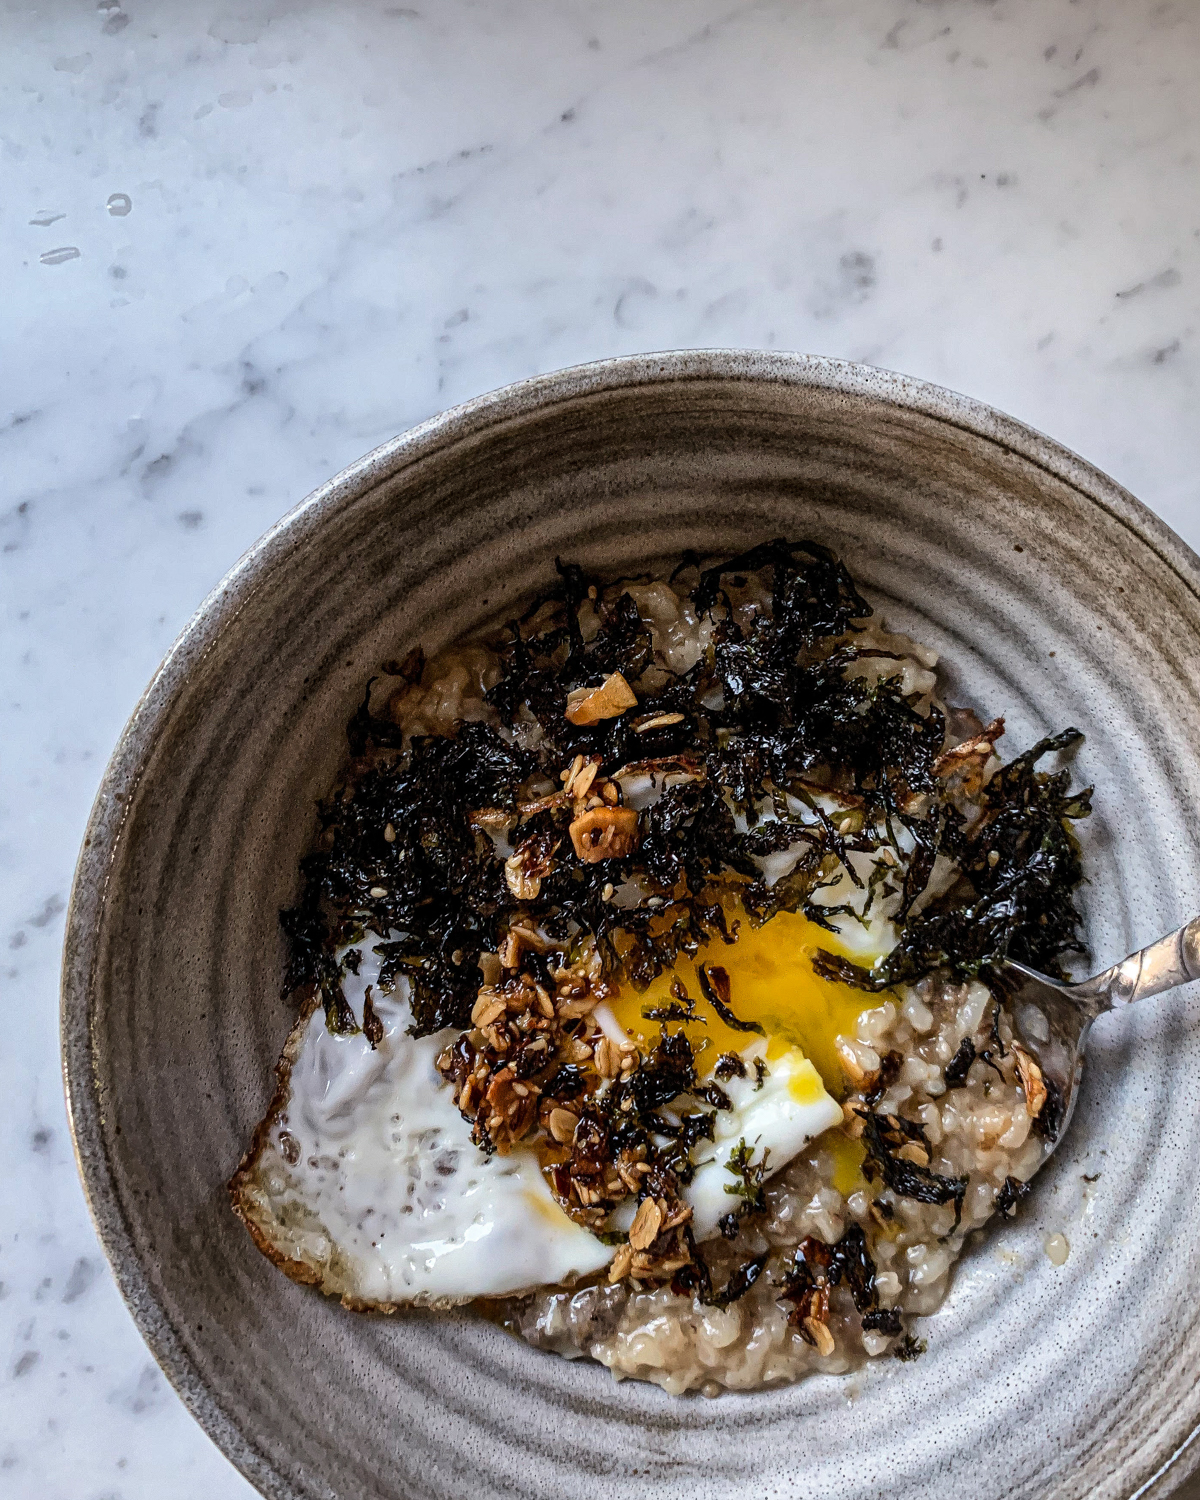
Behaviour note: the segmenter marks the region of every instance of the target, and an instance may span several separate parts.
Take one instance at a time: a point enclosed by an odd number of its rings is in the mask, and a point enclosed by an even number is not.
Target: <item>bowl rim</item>
[[[109,901],[120,897],[111,887],[111,869],[129,809],[158,733],[186,694],[191,670],[235,620],[253,589],[285,556],[362,496],[409,468],[505,422],[577,401],[644,386],[722,381],[818,389],[928,417],[987,440],[1071,487],[1133,532],[1200,598],[1200,557],[1141,501],[1085,459],[1030,426],[974,398],[908,375],[834,358],[786,352],[718,348],[649,352],[571,366],[508,384],[453,406],[366,453],[301,500],[249,547],[197,607],[166,654],[129,717],[103,774],[84,833],[68,903],[61,974],[59,1029],[63,1080],[72,1146],[91,1221],[126,1304],[155,1359],[206,1434],[245,1477],[272,1500],[295,1500],[297,1492],[213,1394],[162,1304],[115,1192],[105,1142],[93,1032],[93,977],[100,932]],[[1166,1494],[1200,1463],[1199,1426],[1180,1443],[1162,1442],[1153,1452],[1159,1464],[1128,1500]]]

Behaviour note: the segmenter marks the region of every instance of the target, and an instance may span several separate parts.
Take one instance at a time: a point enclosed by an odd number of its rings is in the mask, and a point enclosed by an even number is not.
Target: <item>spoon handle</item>
[[[1200,915],[1179,929],[1166,935],[1094,977],[1071,988],[1079,997],[1097,1002],[1099,1009],[1110,1009],[1158,994],[1200,977]]]

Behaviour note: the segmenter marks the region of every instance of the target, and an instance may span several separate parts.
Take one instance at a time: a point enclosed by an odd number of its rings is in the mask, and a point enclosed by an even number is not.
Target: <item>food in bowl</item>
[[[988,968],[1009,956],[1051,973],[1078,943],[1081,862],[1072,824],[1089,812],[1089,794],[1043,764],[1080,740],[1070,729],[1003,763],[996,749],[1005,727],[941,701],[934,653],[880,627],[841,561],[819,543],[773,541],[717,563],[686,556],[668,577],[605,581],[559,563],[559,583],[496,635],[384,667],[348,724],[349,766],[323,805],[298,904],[283,914],[300,1014],[278,1065],[278,1090],[230,1186],[234,1205],[260,1248],[288,1274],[360,1310],[481,1303],[531,1344],[679,1391],[753,1388],[921,1349],[906,1320],[937,1309],[968,1234],[1015,1210],[1056,1135],[1062,1101],[1017,1040]]]

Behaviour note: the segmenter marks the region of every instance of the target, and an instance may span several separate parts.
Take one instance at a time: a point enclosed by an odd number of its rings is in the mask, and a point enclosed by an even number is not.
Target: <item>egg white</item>
[[[287,1106],[270,1126],[275,1199],[295,1211],[299,1203],[316,1222],[309,1237],[308,1258],[338,1260],[338,1277],[362,1301],[387,1303],[451,1300],[507,1294],[540,1284],[563,1282],[604,1267],[614,1251],[568,1218],[554,1199],[531,1151],[486,1157],[469,1139],[469,1129],[434,1065],[438,1053],[458,1035],[453,1029],[418,1039],[406,1034],[411,1017],[406,980],[388,994],[378,989],[379,959],[372,949],[378,938],[366,935],[359,975],[345,975],[344,993],[361,1025],[366,985],[385,1034],[375,1051],[363,1035],[332,1035],[319,1007],[308,1020],[292,1069]]]
[[[717,1234],[719,1221],[739,1204],[738,1189],[742,1179],[730,1169],[731,1158],[744,1140],[748,1152],[747,1165],[762,1166],[768,1177],[787,1164],[812,1139],[843,1120],[842,1108],[825,1090],[812,1066],[799,1049],[791,1048],[771,1061],[760,1086],[755,1077],[755,1061],[766,1055],[767,1043],[760,1039],[741,1052],[747,1064],[747,1077],[727,1079],[722,1085],[734,1108],[715,1113],[713,1142],[702,1142],[692,1153],[699,1166],[683,1194],[693,1210],[693,1234],[698,1242]]]

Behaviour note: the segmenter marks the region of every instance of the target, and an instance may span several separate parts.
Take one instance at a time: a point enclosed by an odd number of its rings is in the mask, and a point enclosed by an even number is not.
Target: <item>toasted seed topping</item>
[[[828,1326],[823,1322],[811,1316],[804,1319],[804,1327],[810,1334],[820,1356],[827,1357],[834,1353],[836,1345]]]
[[[1019,1043],[1013,1042],[1012,1048],[1020,1081],[1026,1097],[1026,1107],[1030,1117],[1035,1119],[1040,1115],[1048,1096],[1041,1069],[1030,1054]]]
[[[566,1109],[556,1107],[551,1110],[548,1122],[550,1131],[554,1140],[562,1144],[569,1144],[573,1141],[575,1131],[578,1124],[578,1117]]]
[[[636,1250],[646,1250],[657,1237],[664,1218],[663,1212],[655,1199],[649,1197],[642,1199],[629,1232],[629,1244]]]
[[[633,726],[634,732],[642,734],[683,722],[685,716],[678,712],[667,712],[653,715],[635,722]]]
[[[608,676],[600,687],[575,689],[568,696],[565,715],[569,722],[578,726],[592,725],[606,719],[617,717],[628,709],[636,706],[638,699],[621,672],[614,672]]]
[[[628,807],[614,807],[601,805],[585,812],[570,824],[569,833],[576,853],[581,860],[592,863],[611,858],[626,858],[632,851],[637,840],[638,818],[636,810]]]

